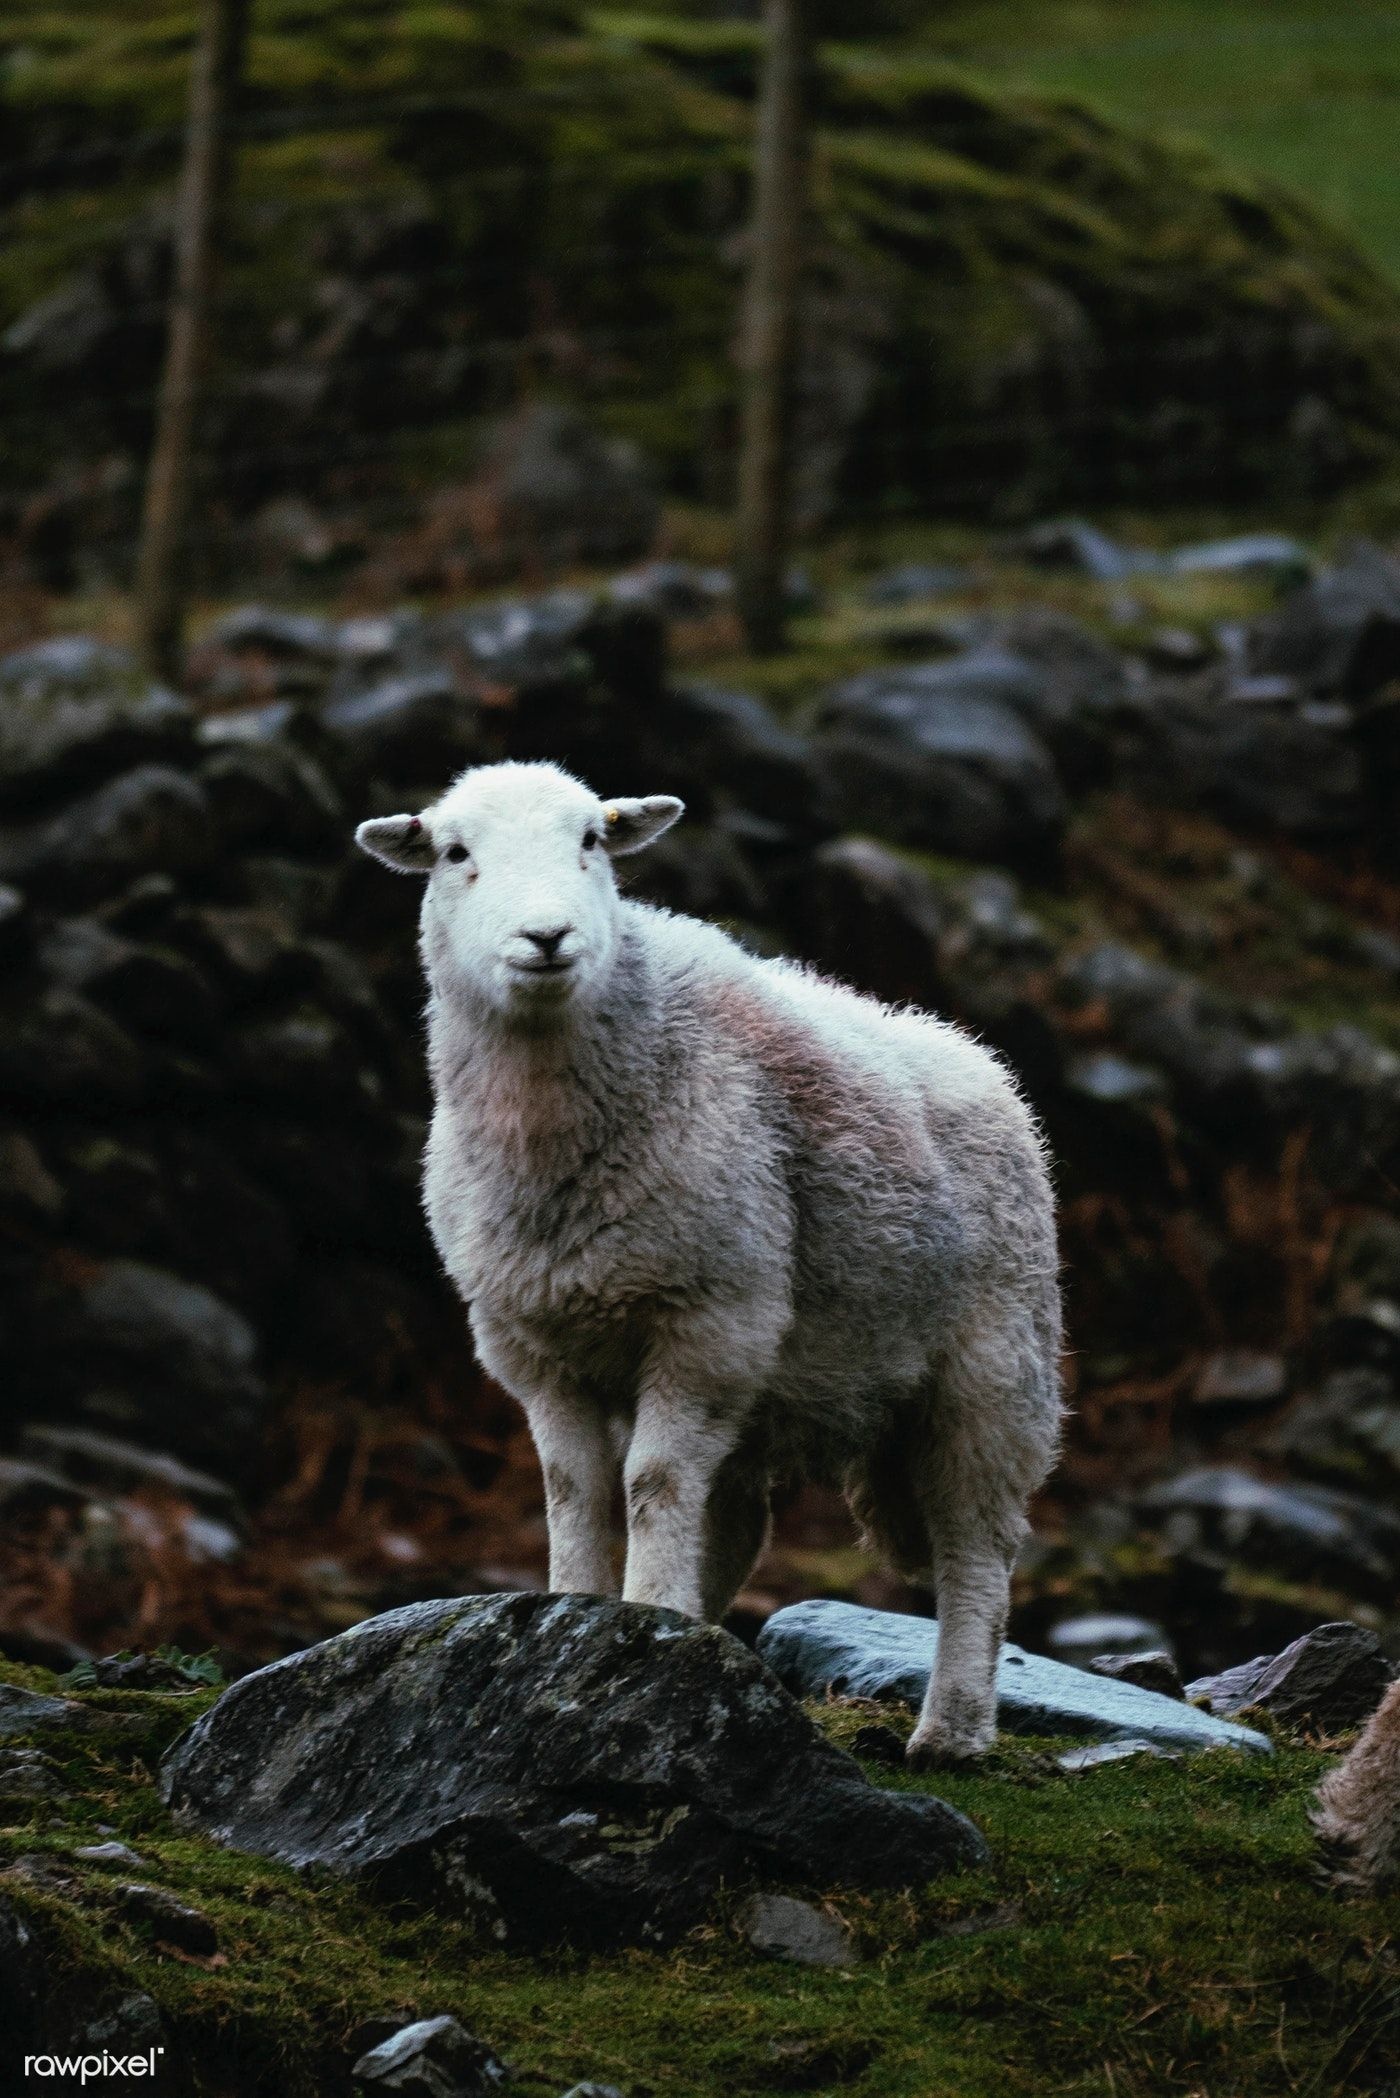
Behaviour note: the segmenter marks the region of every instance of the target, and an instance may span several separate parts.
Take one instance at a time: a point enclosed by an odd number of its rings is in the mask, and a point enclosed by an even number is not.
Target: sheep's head
[[[611,860],[649,844],[678,818],[684,805],[672,796],[605,801],[555,765],[507,763],[468,771],[434,804],[419,814],[374,819],[360,825],[355,835],[362,848],[395,870],[427,875],[422,941],[429,971],[440,990],[454,987],[501,1014],[539,1020],[599,991],[617,953],[619,901]]]

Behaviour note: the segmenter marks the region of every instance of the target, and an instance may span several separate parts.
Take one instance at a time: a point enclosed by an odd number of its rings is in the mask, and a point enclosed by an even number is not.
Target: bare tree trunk
[[[183,652],[185,569],[197,416],[207,354],[218,224],[225,198],[230,157],[228,130],[230,109],[242,68],[249,0],[200,0],[199,28],[191,66],[184,161],[177,206],[173,284],[169,309],[167,345],[146,487],[136,588],[136,639],[143,659],[157,675],[178,676]]]
[[[749,645],[757,653],[773,652],[783,645],[791,470],[791,430],[797,336],[796,309],[805,220],[807,153],[805,114],[808,56],[801,0],[763,0],[766,44],[756,120],[752,249],[740,331],[742,414],[736,565],[739,606]]]

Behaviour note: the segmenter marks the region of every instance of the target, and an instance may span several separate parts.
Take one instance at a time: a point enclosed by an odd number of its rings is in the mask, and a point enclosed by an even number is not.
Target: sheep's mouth
[[[575,966],[574,958],[556,958],[533,961],[511,960],[507,965],[516,973],[534,977],[559,976],[569,973]]]

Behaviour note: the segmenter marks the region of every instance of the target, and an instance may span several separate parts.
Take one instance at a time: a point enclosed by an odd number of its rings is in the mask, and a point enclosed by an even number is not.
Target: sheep
[[[1318,1788],[1312,1822],[1320,1843],[1326,1874],[1337,1886],[1376,1897],[1400,1886],[1400,1682],[1392,1683],[1347,1757],[1327,1774]]]
[[[842,1484],[865,1535],[902,1573],[933,1585],[941,1623],[938,1654],[909,1753],[914,1766],[981,1755],[995,1740],[995,1674],[1028,1499],[1052,1466],[1059,1434],[1061,1324],[1053,1200],[1041,1133],[1006,1067],[964,1030],[913,1009],[890,1009],[788,961],[757,960],[715,926],[622,897],[612,863],[658,839],[683,812],[669,795],[605,801],[554,764],[509,762],[467,770],[430,808],[361,824],[356,842],[393,869],[427,876],[419,943],[429,987],[428,1050],[435,1101],[424,1171],[424,1208],[444,1266],[465,1302],[480,1363],[523,1407],[542,1463],[552,1590],[617,1594],[612,1517],[620,1472],[627,1526],[623,1599],[720,1620],[766,1542],[773,1483],[795,1477]]]

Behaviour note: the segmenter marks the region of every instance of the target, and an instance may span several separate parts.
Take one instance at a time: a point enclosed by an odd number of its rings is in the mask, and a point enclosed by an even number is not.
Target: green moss
[[[367,2021],[453,2011],[524,2072],[524,2093],[555,2092],[583,2074],[668,2098],[838,2087],[878,2098],[1128,2092],[1326,2093],[1368,2089],[1400,2069],[1392,1944],[1400,1905],[1341,1904],[1315,1885],[1306,1805],[1325,1758],[1290,1746],[1268,1761],[1217,1754],[1178,1763],[1139,1759],[1072,1776],[1057,1769],[1054,1743],[1007,1740],[979,1770],[926,1779],[870,1772],[902,1789],[937,1790],[975,1817],[992,1843],[994,1865],[906,1896],[835,1897],[857,1934],[863,1960],[848,1976],[758,1960],[737,1937],[732,1904],[671,1953],[525,1959],[485,1943],[449,1918],[376,1910],[343,1885],[312,1885],[279,1866],[229,1853],[171,1827],[149,1777],[84,1740],[64,1760],[72,1800],[0,1833],[0,1861],[39,1851],[61,1858],[110,1827],[146,1859],[146,1876],[201,1907],[220,1931],[220,1956],[203,1964],[173,1959],[118,1911],[110,1873],[82,1867],[82,1898],[62,1901],[8,1875],[2,1884],[43,1929],[57,1967],[151,1991],[185,2042],[203,2086],[302,2098],[338,2085]],[[814,1713],[839,1742],[882,1711],[838,1705]],[[161,1728],[199,1700],[162,1700]]]

